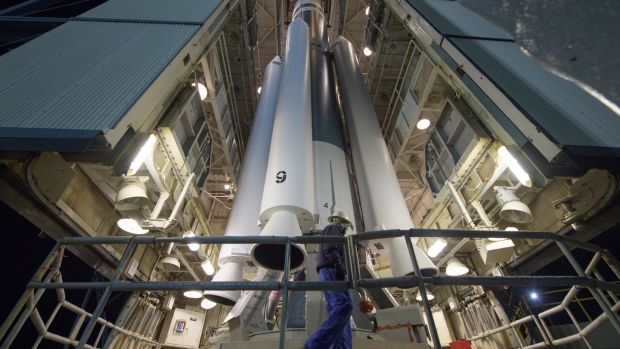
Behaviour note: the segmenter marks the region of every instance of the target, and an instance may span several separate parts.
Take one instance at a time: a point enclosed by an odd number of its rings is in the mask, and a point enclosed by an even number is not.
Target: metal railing
[[[203,290],[283,290],[280,332],[280,348],[285,348],[285,335],[287,319],[287,302],[288,290],[318,291],[323,290],[344,290],[356,288],[377,288],[394,287],[405,288],[418,287],[421,295],[433,345],[437,349],[441,347],[426,291],[426,285],[537,286],[564,286],[589,289],[605,315],[600,321],[608,319],[620,335],[620,321],[617,312],[620,305],[611,305],[605,293],[620,292],[620,285],[590,275],[591,267],[584,272],[566,245],[594,252],[599,260],[605,260],[616,275],[620,276],[620,265],[613,255],[599,246],[551,233],[528,231],[511,232],[495,231],[442,230],[414,229],[368,232],[344,237],[326,236],[312,236],[290,237],[281,236],[165,237],[146,236],[100,237],[73,237],[60,240],[48,255],[27,286],[26,290],[0,328],[1,349],[9,348],[28,318],[36,317],[36,307],[45,290],[86,289],[101,289],[103,292],[93,313],[83,315],[89,319],[78,340],[72,340],[67,343],[77,348],[96,347],[97,343],[86,345],[95,327],[99,324],[156,347],[160,344],[114,325],[99,318],[112,292],[116,291]],[[261,243],[286,244],[286,252],[284,274],[289,272],[291,243],[314,244],[328,242],[345,243],[346,267],[349,277],[347,281],[289,281],[287,277],[280,281],[255,281],[223,282],[201,281],[125,281],[120,279],[136,246],[146,244],[189,243],[212,244],[238,244]],[[416,237],[473,238],[547,239],[555,242],[576,272],[577,276],[437,276],[419,277],[414,275],[421,275],[411,240]],[[104,244],[123,244],[127,245],[111,279],[106,282],[64,282],[58,277],[60,262],[66,245],[100,245]],[[357,247],[358,242],[389,238],[405,238],[414,272],[412,276],[366,279],[360,277]],[[541,315],[530,315],[471,339],[480,339],[505,330],[513,329],[524,322],[534,321],[543,334],[547,333],[540,319]],[[546,340],[537,347],[552,345],[551,340],[543,336]],[[71,332],[77,335],[81,329],[81,324]],[[47,340],[59,339],[52,336],[43,337]]]

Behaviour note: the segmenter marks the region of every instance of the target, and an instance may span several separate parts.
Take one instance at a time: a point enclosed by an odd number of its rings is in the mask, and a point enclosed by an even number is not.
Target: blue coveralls
[[[327,290],[323,292],[328,311],[327,318],[321,325],[319,329],[306,341],[304,349],[352,349],[352,336],[351,332],[350,319],[352,312],[352,299],[350,291],[333,291]],[[344,265],[344,258],[343,247],[336,244],[321,244],[317,260],[317,266],[320,281],[342,281],[337,276],[336,268],[332,267],[337,263]],[[345,229],[337,223],[328,226],[323,230],[323,235],[343,235]]]

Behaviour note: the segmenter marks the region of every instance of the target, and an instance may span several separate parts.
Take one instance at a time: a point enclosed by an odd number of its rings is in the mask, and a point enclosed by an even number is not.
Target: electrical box
[[[198,348],[199,346],[205,319],[205,313],[177,308],[167,313],[160,335],[159,341],[164,346],[182,348]]]
[[[426,344],[428,340],[426,333],[426,325],[419,306],[417,305],[403,306],[385,309],[378,309],[375,315],[378,329],[378,334],[389,341],[413,342],[425,344],[419,348],[429,348]]]
[[[504,262],[510,260],[514,253],[514,243],[509,239],[498,241],[492,241],[494,242],[482,239],[478,239],[475,244],[478,250],[481,258],[486,265],[493,265]]]

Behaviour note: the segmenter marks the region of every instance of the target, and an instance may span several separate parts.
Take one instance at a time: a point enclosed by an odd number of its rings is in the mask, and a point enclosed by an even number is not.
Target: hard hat
[[[348,215],[343,211],[339,210],[336,210],[332,215],[328,217],[328,222],[331,223],[338,221],[352,225]]]

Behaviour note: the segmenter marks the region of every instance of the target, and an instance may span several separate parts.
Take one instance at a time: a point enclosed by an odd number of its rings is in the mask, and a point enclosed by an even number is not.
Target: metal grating
[[[452,42],[519,107],[530,120],[554,141],[575,155],[609,155],[609,151],[620,152],[620,117],[576,84],[550,72],[524,53],[517,44],[499,41],[450,38]]]
[[[220,4],[222,0],[184,0],[180,1],[160,0],[108,0],[107,2],[91,10],[84,13],[77,17],[107,19],[117,19],[139,21],[185,22],[204,23]]]
[[[32,140],[47,139],[47,150],[83,150],[95,135],[114,127],[199,28],[194,25],[164,25],[140,23],[70,22],[57,28],[11,52],[0,57],[0,69],[2,77],[0,86],[0,148],[9,147],[13,150],[34,150]],[[70,142],[64,142],[62,138],[75,138]]]

